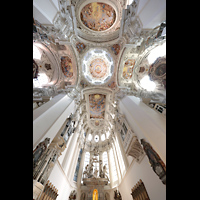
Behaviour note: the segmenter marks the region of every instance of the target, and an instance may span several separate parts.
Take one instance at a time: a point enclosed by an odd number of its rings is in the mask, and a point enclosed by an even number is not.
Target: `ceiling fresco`
[[[123,70],[123,75],[122,75],[124,79],[128,79],[132,77],[134,65],[135,65],[135,60],[133,59],[129,59],[125,62]]]
[[[100,58],[97,58],[93,60],[92,61],[90,64],[90,72],[93,78],[103,78],[106,74],[108,70],[108,68],[104,60]]]
[[[106,95],[98,94],[91,94],[90,96],[89,94],[89,98],[90,112],[90,119],[104,119],[105,107]]]
[[[72,63],[71,59],[67,56],[62,56],[61,59],[61,68],[63,73],[65,77],[70,78],[73,76],[73,70]]]
[[[80,13],[81,20],[85,26],[94,31],[104,31],[110,28],[114,23],[116,18],[116,14],[114,9],[109,5],[104,3],[94,2],[92,3],[90,3],[83,7],[82,11],[81,9],[81,15]]]

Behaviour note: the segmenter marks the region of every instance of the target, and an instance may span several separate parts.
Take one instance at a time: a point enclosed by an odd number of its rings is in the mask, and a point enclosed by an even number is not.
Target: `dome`
[[[97,58],[93,60],[92,61],[90,65],[90,71],[91,75],[95,78],[102,78],[106,75],[108,68],[108,67],[103,59]]]
[[[113,71],[114,66],[113,64],[113,60],[110,54],[106,51],[102,49],[92,49],[86,53],[83,59],[82,69],[86,79],[91,83],[96,84],[101,84],[105,83],[111,78]]]

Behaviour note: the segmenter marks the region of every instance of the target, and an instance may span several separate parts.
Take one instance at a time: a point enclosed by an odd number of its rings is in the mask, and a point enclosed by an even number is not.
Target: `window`
[[[36,87],[41,88],[41,87],[49,82],[49,80],[48,76],[44,73],[38,73],[38,78],[37,79],[33,79],[33,83],[34,87]]]
[[[125,134],[127,133],[127,128],[125,124],[123,122],[123,126],[122,124]]]
[[[122,129],[121,131],[120,134],[121,132],[121,137],[124,142],[125,136],[125,135]]]
[[[97,134],[94,139],[96,143],[97,142],[99,141],[99,136]]]
[[[144,76],[140,81],[140,83],[141,87],[142,87],[148,91],[153,91],[155,89],[156,85],[153,81],[150,80],[148,75]]]
[[[109,130],[107,133],[106,131],[106,137],[108,138],[110,134]]]
[[[92,139],[92,135],[90,133],[88,136],[88,140],[91,141]]]
[[[82,149],[80,149],[80,150],[77,163],[76,168],[74,175],[74,176],[73,180],[77,182],[78,173],[80,165],[81,158],[82,154]]]
[[[105,134],[102,134],[101,136],[101,140],[104,141],[105,139]]]

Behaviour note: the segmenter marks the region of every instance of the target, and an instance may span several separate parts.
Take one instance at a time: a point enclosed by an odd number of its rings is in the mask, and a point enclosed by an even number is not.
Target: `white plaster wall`
[[[154,149],[159,155],[165,164],[166,164],[166,118],[165,118],[159,113],[149,107],[142,102],[139,98],[132,96],[127,96],[121,100],[119,104],[120,110],[125,116],[130,126],[139,139],[145,138],[147,142],[151,144]]]
[[[59,162],[57,161],[52,171],[48,180],[58,189],[58,196],[56,200],[68,200],[68,198],[70,194],[71,191],[75,189],[71,184],[70,186],[70,182],[69,182],[67,177],[64,172]]]
[[[144,30],[145,29],[149,29],[154,28],[159,24],[165,20],[166,20],[166,0],[140,0],[139,2],[138,11],[137,9],[137,14],[139,17],[143,25]]]
[[[149,163],[147,156],[146,155],[140,164],[136,163],[138,162],[133,161],[130,167],[118,188],[122,196],[122,199],[128,200],[132,200],[131,192],[131,188],[141,179],[142,180],[144,184],[150,199],[155,200],[165,200],[166,198],[166,185],[163,184],[159,178],[154,172]],[[111,193],[112,197],[114,192],[114,189]]]
[[[35,9],[36,8],[46,19],[48,21],[52,24],[54,18],[58,11],[58,8],[53,1],[49,0],[33,0],[33,5],[34,5],[33,9]],[[35,20],[36,18],[39,22],[44,19],[39,17],[41,16],[34,16]]]

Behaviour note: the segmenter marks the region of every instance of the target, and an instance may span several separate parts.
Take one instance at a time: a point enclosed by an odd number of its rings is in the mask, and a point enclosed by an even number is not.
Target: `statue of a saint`
[[[47,148],[48,143],[49,145],[50,139],[51,138],[45,138],[45,140],[39,143],[33,151],[33,167],[34,169],[36,165],[39,160]]]

